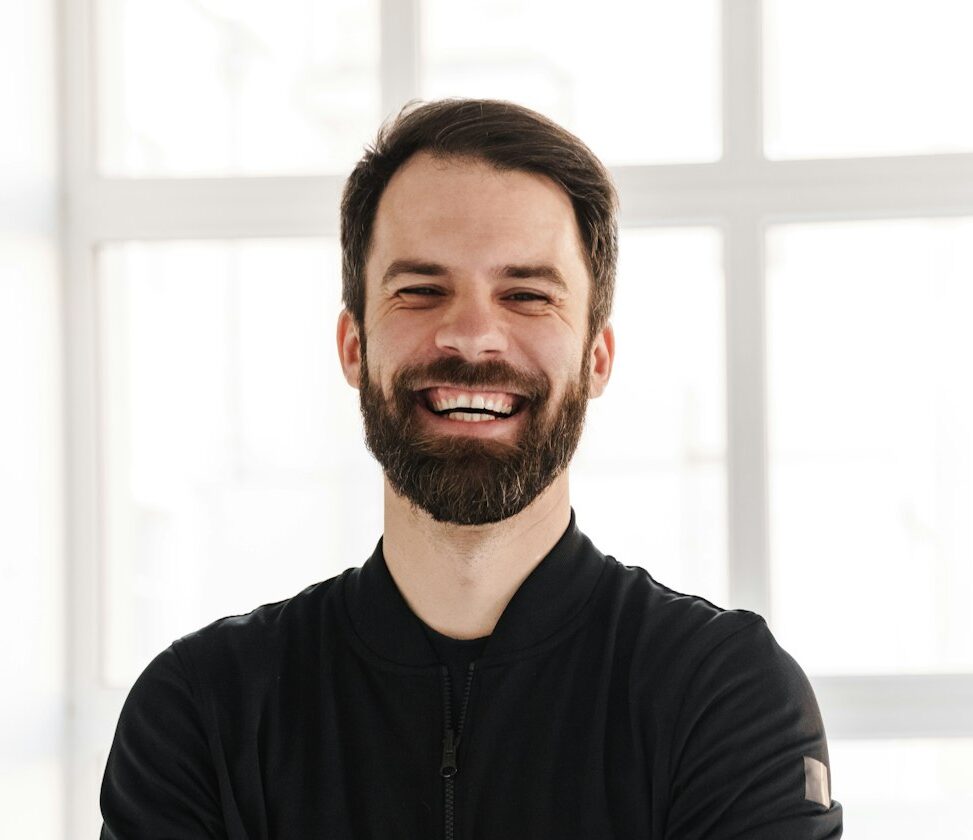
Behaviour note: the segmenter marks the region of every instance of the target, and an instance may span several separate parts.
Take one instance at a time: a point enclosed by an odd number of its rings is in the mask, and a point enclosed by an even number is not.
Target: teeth
[[[433,410],[438,412],[460,408],[473,408],[484,409],[507,415],[512,414],[513,406],[505,405],[499,400],[486,400],[481,396],[477,395],[473,397],[462,396],[449,399],[436,401],[431,403]]]
[[[476,414],[464,412],[453,412],[447,416],[447,419],[462,422],[477,422],[492,421],[498,418],[488,415]]]

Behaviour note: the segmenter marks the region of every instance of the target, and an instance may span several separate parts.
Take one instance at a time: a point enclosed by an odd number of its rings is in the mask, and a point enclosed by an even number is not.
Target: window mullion
[[[84,209],[92,204],[96,186],[95,165],[94,57],[92,37],[95,0],[58,0],[58,49],[60,57],[59,123],[62,194],[62,221],[61,236],[64,350],[64,421],[66,430],[65,559],[68,688],[71,713],[67,715],[66,818],[69,834],[97,831],[91,819],[91,803],[100,782],[99,754],[87,735],[89,722],[85,712],[99,694],[98,676],[101,633],[99,539],[98,434],[96,349],[92,263],[93,241],[89,216]]]
[[[759,212],[726,208],[724,250],[726,333],[728,550],[730,605],[755,610],[770,619],[771,602],[767,491],[764,290],[763,239]],[[761,0],[722,0],[723,170],[738,179],[759,171],[762,161]]]
[[[419,96],[420,16],[420,0],[380,0],[380,23],[381,41],[380,62],[381,106],[383,119],[393,115],[408,101]]]
[[[77,209],[84,215],[92,242],[125,239],[234,238],[338,235],[338,212],[343,178],[338,176],[178,179],[105,179],[97,181],[86,193],[86,202]]]
[[[922,674],[918,675],[851,675],[812,677],[812,681],[830,739],[875,739],[973,737],[973,674]]]
[[[731,607],[751,609],[771,620],[771,604],[767,472],[765,367],[764,276],[763,233],[755,214],[740,212],[726,223],[724,249],[726,332],[726,369],[729,593]]]
[[[761,0],[722,0],[722,81],[723,159],[730,164],[747,166],[758,165],[763,159],[762,126],[762,17]]]

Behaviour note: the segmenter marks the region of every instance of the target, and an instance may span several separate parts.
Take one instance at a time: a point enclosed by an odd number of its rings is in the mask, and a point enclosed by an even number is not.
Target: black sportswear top
[[[437,645],[464,675],[464,685],[454,687],[431,632],[407,606],[385,566],[381,540],[366,564],[247,615],[224,618],[175,642],[150,663],[130,692],[119,721],[102,786],[103,840],[332,838],[424,840],[428,838],[602,840],[823,840],[841,837],[842,807],[829,799],[826,738],[812,690],[800,667],[776,643],[762,618],[748,611],[729,611],[659,585],[647,572],[603,556],[576,527],[572,522],[558,543],[522,584],[465,669],[462,652],[476,644]]]
[[[464,690],[468,675],[469,664],[479,658],[489,637],[464,640],[455,639],[439,633],[423,623],[423,627],[442,666],[446,667],[450,679],[454,709],[460,709]]]

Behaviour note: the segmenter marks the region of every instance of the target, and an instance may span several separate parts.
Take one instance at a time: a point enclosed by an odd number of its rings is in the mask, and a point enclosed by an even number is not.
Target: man
[[[842,808],[830,800],[826,738],[810,686],[797,664],[777,646],[761,617],[676,593],[598,551],[577,528],[569,501],[567,465],[579,440],[588,398],[600,396],[609,379],[615,349],[610,314],[616,255],[616,200],[608,173],[579,140],[539,115],[508,103],[461,100],[407,108],[365,155],[346,184],[342,206],[343,300],[336,339],[345,377],[359,391],[367,441],[385,471],[385,533],[367,562],[286,601],[217,622],[176,642],[152,662],[133,689],[121,717],[103,785],[104,838],[658,838],[839,838]]]

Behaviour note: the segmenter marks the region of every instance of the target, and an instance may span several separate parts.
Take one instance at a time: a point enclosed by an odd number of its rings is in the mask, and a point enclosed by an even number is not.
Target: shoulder
[[[246,614],[222,618],[173,642],[147,665],[129,691],[120,717],[116,739],[117,763],[125,758],[127,745],[163,756],[174,745],[198,751],[200,760],[217,719],[251,720],[265,695],[287,668],[300,668],[300,662],[293,662],[294,656],[320,656],[321,645],[306,645],[307,639],[327,639],[334,599],[343,575],[309,587],[287,600],[261,606]]]
[[[652,660],[679,666],[681,670],[690,670],[711,656],[750,646],[762,637],[771,637],[762,616],[748,610],[723,608],[700,596],[680,592],[656,581],[645,568],[624,565],[610,557],[613,583],[610,589],[611,609],[620,632],[626,635],[637,652],[652,653]]]
[[[798,663],[779,645],[763,617],[751,611],[724,609],[701,597],[678,592],[654,580],[645,569],[617,565],[618,582],[615,589],[619,623],[628,638],[624,645],[632,662],[632,688],[656,711],[691,726],[695,717],[709,711],[728,722],[745,720],[758,713],[765,722],[801,721],[810,728],[823,733],[819,710],[810,682]]]
[[[680,593],[655,581],[643,568],[617,566],[614,594],[620,627],[628,625],[631,660],[630,684],[634,706],[644,711],[655,754],[661,755],[672,797],[668,823],[671,837],[823,838],[840,836],[841,806],[808,794],[808,763],[830,766],[823,721],[809,679],[796,661],[779,645],[763,617],[750,611],[724,609],[703,598]]]
[[[263,605],[245,614],[223,617],[173,642],[170,649],[181,664],[189,681],[195,684],[225,685],[231,687],[242,682],[251,686],[265,679],[271,679],[280,671],[286,658],[296,654],[305,655],[321,650],[314,642],[333,643],[334,614],[341,587],[346,573],[312,585],[292,597],[278,602]]]
[[[685,710],[689,702],[705,706],[711,702],[727,703],[731,694],[742,697],[750,691],[759,692],[764,701],[792,709],[801,708],[816,716],[817,707],[809,681],[797,662],[779,644],[762,616],[744,609],[725,609],[704,598],[679,592],[656,581],[645,569],[621,565],[613,560],[615,580],[610,599],[619,651],[631,661],[633,690],[653,698],[652,706]]]

